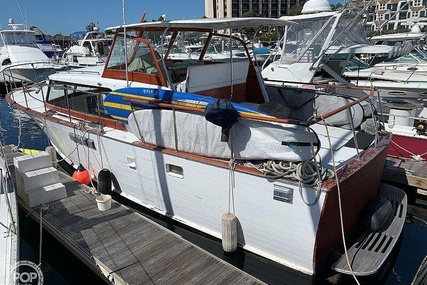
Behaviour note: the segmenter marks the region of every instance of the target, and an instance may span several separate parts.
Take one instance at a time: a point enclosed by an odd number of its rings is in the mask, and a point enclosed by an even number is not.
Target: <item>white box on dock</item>
[[[57,170],[53,166],[26,172],[20,175],[22,175],[22,176],[24,187],[24,191],[27,192],[30,190],[34,189],[59,182],[59,176]]]
[[[27,192],[27,196],[24,200],[29,207],[33,207],[67,197],[66,188],[62,183],[58,182],[53,184],[33,189]]]
[[[30,171],[40,169],[53,166],[52,165],[52,159],[49,153],[43,151],[35,154],[19,156],[14,158],[14,165],[15,167],[21,174]]]
[[[40,153],[29,155],[21,156],[14,158],[14,162],[16,177],[16,188],[18,196],[25,201],[29,207],[33,207],[67,197],[66,189],[64,185],[59,182],[59,177],[58,170],[52,166],[52,160],[51,155],[47,152],[38,152]]]

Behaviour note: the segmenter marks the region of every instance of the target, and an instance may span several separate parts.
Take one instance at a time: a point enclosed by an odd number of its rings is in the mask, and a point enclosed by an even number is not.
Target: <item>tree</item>
[[[291,16],[300,15],[303,7],[306,2],[307,1],[301,1],[301,2],[291,7],[291,8],[287,14],[289,16]]]
[[[242,17],[260,17],[260,14],[257,13],[252,10],[249,10],[249,11],[242,14]]]
[[[242,28],[241,32],[247,36],[248,38],[252,38],[254,36],[256,29],[253,27],[248,27],[246,28]],[[257,13],[252,10],[249,10],[249,11],[242,14],[242,17],[260,17],[260,14]]]

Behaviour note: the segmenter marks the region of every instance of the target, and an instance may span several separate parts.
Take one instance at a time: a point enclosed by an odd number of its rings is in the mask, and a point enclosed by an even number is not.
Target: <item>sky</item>
[[[185,19],[200,18],[204,16],[204,0],[92,0],[69,0],[65,1],[61,0],[56,1],[48,0],[2,0],[0,11],[0,29],[9,29],[8,23],[8,19],[13,18],[15,23],[24,24],[28,27],[35,26],[48,35],[53,35],[57,34],[68,35],[76,31],[86,30],[86,26],[91,23],[98,24],[100,30],[104,30],[109,27],[120,25],[124,23],[123,14],[123,2],[125,13],[125,22],[128,24],[139,22],[145,11],[146,13],[145,19],[148,21],[157,20],[162,14],[166,14],[166,20]]]

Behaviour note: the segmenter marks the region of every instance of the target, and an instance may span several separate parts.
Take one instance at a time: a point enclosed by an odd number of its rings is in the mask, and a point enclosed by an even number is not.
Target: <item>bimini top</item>
[[[297,25],[297,23],[289,20],[273,18],[253,17],[243,18],[210,18],[196,19],[178,20],[166,21],[148,22],[123,25],[107,28],[109,30],[123,29],[124,27],[129,28],[176,28],[201,29],[211,30],[215,30],[235,28],[239,28],[255,26],[274,26]]]

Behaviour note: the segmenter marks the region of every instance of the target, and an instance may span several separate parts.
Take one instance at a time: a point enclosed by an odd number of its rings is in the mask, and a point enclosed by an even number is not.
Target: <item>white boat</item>
[[[427,75],[427,51],[416,46],[411,52],[405,55],[386,61],[375,64],[374,67],[377,69],[393,70],[402,71],[409,73],[414,73],[423,75]]]
[[[9,30],[0,30],[0,83],[12,83],[19,84],[25,82],[39,82],[46,79],[48,75],[65,68],[65,66],[57,64],[51,61],[41,49],[37,45],[35,34],[35,32],[29,29],[19,29],[20,24],[15,24],[11,18],[8,23],[12,28]]]
[[[0,239],[0,283],[5,284],[16,284],[16,280],[13,279],[12,271],[15,269],[19,259],[19,234],[18,211],[15,189],[14,187],[15,183],[8,166],[14,162],[8,161],[6,153],[11,152],[10,147],[2,147],[0,150],[0,179],[1,177],[0,186],[0,226],[2,233]]]
[[[34,26],[32,26],[28,29],[35,31],[36,42],[38,47],[45,53],[47,57],[53,60],[58,60],[62,57],[63,53],[63,52],[62,48],[58,45],[53,43],[50,37],[50,36],[45,35],[40,29]]]
[[[284,34],[282,54],[279,59],[263,66],[262,75],[266,83],[266,88],[268,92],[275,94],[275,102],[284,103],[283,94],[289,94],[291,89],[297,93],[315,92],[320,96],[328,90],[333,91],[338,97],[345,98],[353,96],[347,86],[355,86],[373,88],[378,92],[377,105],[377,111],[383,114],[384,126],[386,130],[393,133],[393,142],[389,150],[389,155],[420,159],[427,159],[427,137],[424,126],[427,113],[420,101],[426,98],[427,86],[426,76],[422,73],[412,70],[402,71],[391,69],[371,67],[359,58],[363,54],[394,58],[411,51],[402,50],[400,46],[378,45],[370,45],[367,41],[363,23],[363,12],[356,9],[345,9],[337,12],[324,11],[313,14],[308,12],[302,15],[282,17],[288,20],[297,21],[299,25],[287,28]],[[306,3],[317,3],[312,0]],[[330,105],[336,104],[330,100]]]
[[[111,44],[112,38],[107,36],[104,32],[100,32],[98,27],[94,27],[94,31],[79,31],[75,32],[70,35],[70,47],[64,52],[63,59],[65,59],[67,64],[71,66],[78,67],[86,66],[103,65],[105,64],[105,60],[109,51]]]
[[[116,32],[106,65],[91,67],[52,74],[43,86],[15,90],[7,95],[8,102],[33,118],[44,130],[59,154],[74,166],[81,164],[88,170],[92,179],[97,181],[101,170],[114,176],[112,190],[145,207],[213,237],[222,239],[224,250],[230,252],[240,246],[263,257],[310,275],[318,274],[331,258],[335,261],[344,237],[349,249],[355,246],[353,237],[364,236],[359,230],[360,215],[368,204],[379,199],[381,175],[390,139],[390,133],[376,130],[376,119],[365,121],[364,117],[347,115],[350,109],[354,110],[374,93],[366,88],[357,100],[346,101],[315,116],[304,107],[312,99],[311,94],[295,99],[292,113],[300,119],[288,119],[289,109],[273,103],[274,95],[266,93],[258,70],[250,58],[221,62],[205,60],[206,45],[197,62],[171,61],[168,57],[177,34],[184,31],[208,35],[206,46],[214,35],[230,39],[230,35],[215,34],[215,30],[260,26],[279,26],[294,23],[277,19],[256,18],[201,19],[137,23],[110,28]],[[345,269],[337,264],[334,268],[348,274],[366,275],[378,272],[387,258],[401,232],[406,209],[404,193],[399,189],[392,204],[397,215],[386,215],[388,223],[373,232],[380,236],[387,235],[387,242],[377,244],[381,251],[379,255],[367,250],[358,251],[373,259],[368,268]],[[363,124],[372,123],[373,132],[369,135],[339,125]],[[165,35],[171,35],[168,48],[160,54],[152,44]],[[362,137],[369,138],[365,144],[358,140]],[[357,261],[359,257],[356,252],[350,259]],[[390,235],[388,225],[394,225]]]
[[[427,34],[421,31],[420,26],[422,26],[422,23],[414,23],[409,32],[403,33],[394,33],[390,34],[376,35],[369,37],[369,41],[375,45],[381,44],[379,45],[386,45],[395,46],[405,42],[407,42],[414,46],[420,47],[422,48],[426,46],[426,42]]]
[[[384,68],[387,66],[393,65],[397,67],[396,64],[378,64],[374,66],[370,66],[363,63],[356,58],[352,58],[347,65],[347,69],[343,74],[344,77],[350,80],[350,82],[357,86],[363,86],[372,87],[377,89],[382,99],[388,101],[393,100],[399,102],[403,100],[408,101],[416,101],[425,98],[427,95],[427,79],[425,73],[409,67],[405,69],[404,65],[394,69]]]

